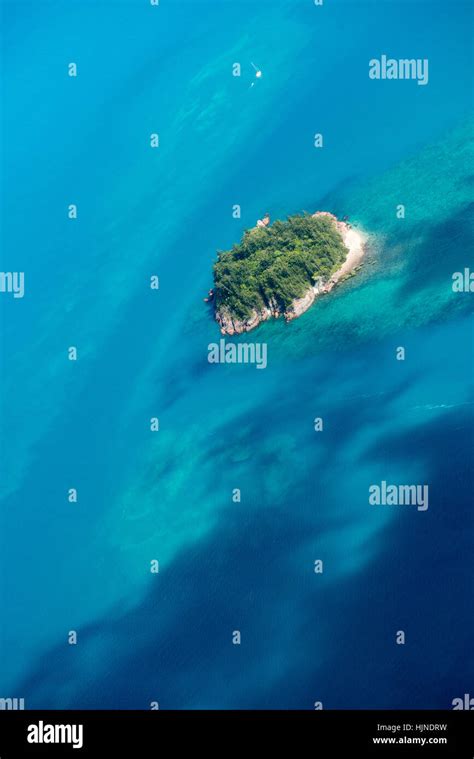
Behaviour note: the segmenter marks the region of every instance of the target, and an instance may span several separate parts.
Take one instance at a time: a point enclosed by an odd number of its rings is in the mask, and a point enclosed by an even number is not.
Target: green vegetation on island
[[[289,217],[286,221],[275,221],[271,226],[254,228],[245,232],[242,241],[227,251],[218,253],[218,259],[214,266],[214,293],[216,313],[225,312],[235,319],[244,320],[265,308],[276,309],[282,313],[290,309],[294,300],[302,297],[314,284],[326,282],[345,260],[348,253],[338,228],[328,215],[312,216],[306,213]]]

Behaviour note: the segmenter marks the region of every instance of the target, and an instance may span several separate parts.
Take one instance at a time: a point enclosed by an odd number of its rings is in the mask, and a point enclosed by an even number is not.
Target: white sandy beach
[[[360,232],[346,225],[346,230],[343,234],[344,243],[348,249],[348,256],[338,271],[333,276],[330,280],[337,282],[356,268],[361,262],[365,252],[364,248],[365,236]]]
[[[336,226],[342,237],[345,245],[348,250],[347,257],[341,266],[332,276],[329,283],[323,289],[324,292],[329,292],[335,284],[354,270],[361,262],[365,252],[364,246],[367,239],[363,233],[354,229],[346,222],[340,221],[332,213],[324,211],[317,211],[312,217],[324,216],[330,218]]]

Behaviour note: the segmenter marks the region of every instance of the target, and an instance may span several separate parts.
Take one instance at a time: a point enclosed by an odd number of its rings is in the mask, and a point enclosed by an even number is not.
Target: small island
[[[218,259],[214,266],[214,286],[205,300],[214,304],[215,316],[223,334],[233,335],[249,331],[265,320],[282,316],[287,322],[298,317],[310,307],[318,295],[328,293],[338,281],[352,273],[360,263],[364,253],[364,240],[361,233],[353,229],[347,221],[339,221],[332,213],[319,211],[312,215],[307,213],[290,216],[286,221],[275,221],[272,225],[268,214],[253,228],[244,233],[241,243],[234,245],[230,250],[218,253]]]

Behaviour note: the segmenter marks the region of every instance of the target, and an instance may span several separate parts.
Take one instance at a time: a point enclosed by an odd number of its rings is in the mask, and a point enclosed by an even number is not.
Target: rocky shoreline
[[[319,282],[310,288],[301,298],[294,300],[290,309],[283,312],[276,303],[272,304],[258,312],[254,311],[247,320],[237,320],[224,310],[215,312],[215,318],[219,325],[222,334],[233,335],[251,331],[261,323],[271,318],[278,318],[282,317],[288,322],[298,317],[310,308],[318,296],[330,292],[337,283],[351,273],[360,263],[364,254],[365,237],[359,232],[355,230],[347,223],[339,220],[332,213],[317,211],[312,217],[326,216],[333,221],[341,235],[348,252],[346,259],[340,268],[325,282]]]

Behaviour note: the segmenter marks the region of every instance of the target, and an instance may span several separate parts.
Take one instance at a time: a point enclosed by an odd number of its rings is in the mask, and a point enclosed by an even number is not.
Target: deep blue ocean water
[[[321,700],[325,708],[447,708],[473,686],[473,666],[467,662],[474,628],[472,613],[473,293],[452,293],[451,274],[473,264],[472,58],[469,49],[472,8],[461,2],[280,2],[95,2],[3,2],[2,270],[25,271],[26,297],[15,300],[2,293],[2,449],[0,697],[24,697],[28,708],[148,708],[152,700],[164,708],[309,708]],[[216,250],[228,247],[267,210],[274,219],[319,207],[344,215],[372,235],[363,270],[292,324],[265,323],[251,338],[268,343],[268,367],[209,365],[206,347],[221,335],[201,299],[210,285]],[[368,486],[381,481],[430,484],[429,510],[368,506]],[[368,59],[384,54],[429,59],[429,83],[369,80]],[[66,218],[69,203],[78,204],[78,220]],[[314,133],[324,134],[324,149],[313,148]],[[160,417],[160,433],[150,433],[149,419]],[[324,433],[314,433],[313,419],[324,417]],[[158,293],[148,287],[153,273],[161,277]],[[78,504],[66,501],[70,487],[78,488]],[[66,359],[70,345],[78,346],[78,361]],[[77,62],[78,77],[66,76],[69,62]],[[152,132],[160,134],[160,148],[149,148]],[[406,632],[405,646],[394,644],[397,630]],[[406,361],[394,360],[398,346],[406,347]],[[252,61],[264,71],[255,87]],[[78,645],[68,645],[68,631],[77,630]],[[324,574],[314,573],[314,560],[324,560]],[[241,630],[241,646],[232,645],[232,631]],[[406,219],[395,217],[398,203],[406,206]],[[242,77],[231,76],[234,62],[241,62]],[[231,216],[234,203],[243,207],[240,220]],[[159,575],[149,573],[152,559],[159,559]],[[233,488],[241,488],[242,502],[232,502]]]

